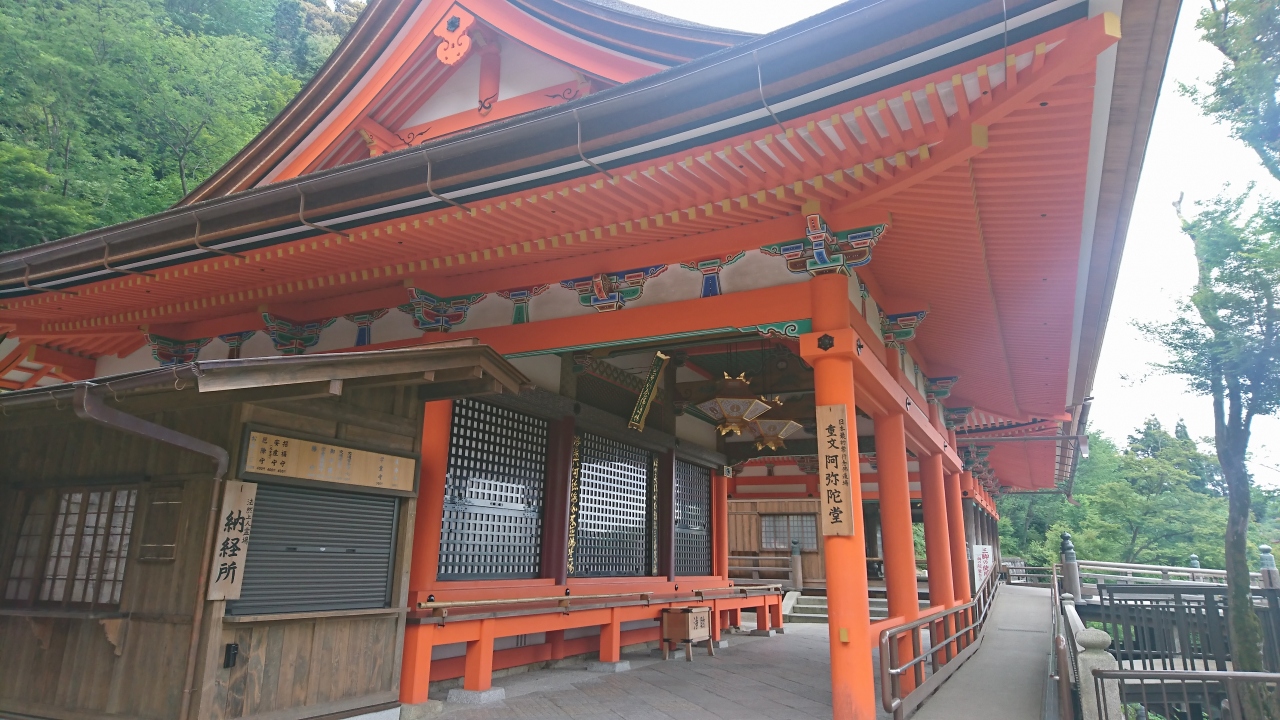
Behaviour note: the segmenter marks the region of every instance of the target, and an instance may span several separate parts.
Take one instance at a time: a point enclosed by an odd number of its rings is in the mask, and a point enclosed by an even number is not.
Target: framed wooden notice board
[[[816,405],[817,452],[821,509],[819,520],[822,535],[855,535],[856,526],[851,479],[850,431],[846,404]]]
[[[250,427],[247,433],[240,474],[248,478],[268,480],[273,478],[316,481],[405,493],[413,493],[417,474],[417,460],[413,457],[354,447],[329,440],[319,440]]]

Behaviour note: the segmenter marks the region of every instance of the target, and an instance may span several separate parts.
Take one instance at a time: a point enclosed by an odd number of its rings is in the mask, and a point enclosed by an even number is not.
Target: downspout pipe
[[[174,430],[106,406],[101,396],[90,391],[98,386],[90,383],[76,385],[74,392],[74,412],[81,419],[114,429],[141,436],[210,457],[217,463],[214,479],[222,480],[229,467],[229,453],[223,448]]]
[[[185,681],[178,720],[186,720],[189,716],[205,601],[205,597],[216,524],[219,494],[218,490],[229,467],[229,454],[224,448],[118,410],[106,406],[101,396],[90,391],[99,386],[90,383],[77,384],[74,390],[74,412],[81,419],[106,427],[130,433],[204,455],[213,459],[216,464],[211,504],[199,573],[185,673]]]

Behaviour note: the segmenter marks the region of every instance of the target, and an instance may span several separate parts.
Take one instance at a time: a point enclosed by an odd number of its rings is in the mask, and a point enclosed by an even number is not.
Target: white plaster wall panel
[[[213,360],[228,359],[230,348],[226,343],[219,338],[215,337],[203,348],[200,351],[197,356],[197,360]]]
[[[494,650],[504,650],[519,647],[545,644],[545,633],[534,633],[530,634],[509,636],[494,639]]]
[[[747,250],[744,257],[721,270],[721,291],[726,294],[806,281],[810,278],[808,274],[792,273],[786,267],[785,261],[779,257],[767,255],[757,250]]]
[[[489,293],[481,300],[471,306],[467,313],[466,321],[460,326],[454,328],[451,332],[456,333],[464,333],[468,331],[491,327],[508,325],[512,323],[514,305],[511,301],[501,297],[494,293]]]
[[[709,450],[716,450],[716,427],[687,414],[676,416],[675,436],[683,442],[687,442]]]
[[[376,344],[380,343],[419,338],[424,334],[414,325],[412,316],[394,308],[382,318],[374,322],[372,329],[372,343]]]
[[[7,357],[17,346],[21,341],[15,337],[5,337],[0,339],[0,358]]]
[[[676,379],[677,383],[690,382],[700,382],[707,378],[686,366],[681,366],[676,369]]]
[[[464,656],[466,648],[465,642],[435,645],[432,648],[432,660],[439,660]]]
[[[595,313],[596,311],[581,305],[578,300],[578,295],[575,290],[564,288],[557,283],[552,285],[540,295],[530,300],[530,318],[531,322],[576,316],[588,313]]]
[[[156,368],[160,366],[153,356],[150,346],[144,343],[141,347],[128,355],[123,357],[105,355],[98,358],[95,370],[95,377],[101,377]]]
[[[241,348],[241,357],[247,358],[252,357],[269,357],[281,355],[276,349],[269,333],[265,330],[259,330],[244,343]]]
[[[699,298],[702,274],[682,268],[677,264],[673,264],[657,275],[646,280],[641,297],[628,303],[625,308],[643,307]]]
[[[558,84],[577,81],[578,76],[571,67],[512,39],[505,38],[501,40],[501,58],[498,100],[506,99],[522,95]],[[473,97],[473,106],[477,103]]]
[[[410,118],[405,124],[405,128],[412,127],[445,117],[469,110],[475,110],[478,105],[478,93],[480,73],[480,54],[473,52],[454,72],[450,77]]]
[[[338,317],[333,324],[321,332],[321,336],[317,344],[306,350],[306,354],[312,354],[340,349],[350,348],[355,345],[358,326],[344,317]]]
[[[557,355],[539,355],[509,359],[509,362],[522,372],[538,387],[549,392],[558,394],[560,389],[561,358]]]

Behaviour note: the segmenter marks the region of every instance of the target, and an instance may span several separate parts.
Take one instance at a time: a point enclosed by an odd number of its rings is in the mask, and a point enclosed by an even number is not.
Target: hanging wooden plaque
[[[855,536],[855,508],[853,503],[851,479],[851,458],[850,447],[851,437],[846,404],[816,405],[816,427],[818,439],[817,453],[821,510],[819,525],[824,536],[832,535]]]
[[[220,514],[219,513],[207,600],[234,600],[240,597],[245,561],[247,555],[256,499],[257,484],[238,481],[225,481]]]
[[[346,447],[338,445],[271,434],[251,430],[245,454],[243,472],[263,475],[330,482],[400,491],[413,491],[417,463],[413,458]]]

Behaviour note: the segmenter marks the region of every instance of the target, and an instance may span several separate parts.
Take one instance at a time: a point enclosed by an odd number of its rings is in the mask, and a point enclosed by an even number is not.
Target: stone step
[[[828,623],[828,616],[825,614],[809,614],[788,614],[784,616],[784,623],[803,623],[824,624]]]
[[[799,615],[821,615],[825,616],[827,613],[827,606],[800,606],[798,605],[792,608],[792,613]]]
[[[796,606],[827,607],[827,601],[826,597],[811,596],[802,596],[796,599]]]

